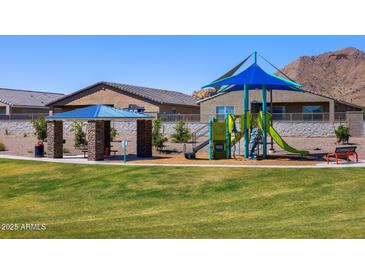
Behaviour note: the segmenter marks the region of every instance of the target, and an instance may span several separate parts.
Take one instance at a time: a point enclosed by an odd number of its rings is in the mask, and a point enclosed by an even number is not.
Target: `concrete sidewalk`
[[[107,165],[111,165],[144,166],[157,166],[180,167],[207,167],[240,168],[348,168],[365,167],[365,161],[359,161],[359,163],[352,162],[348,163],[344,162],[337,165],[334,161],[328,164],[326,162],[311,166],[301,166],[279,165],[244,165],[240,164],[234,165],[224,164],[175,164],[133,163],[133,161],[124,163],[122,160],[113,160],[109,159],[102,161],[89,161],[81,155],[73,156],[63,156],[65,157],[60,159],[40,158],[29,157],[21,156],[9,155],[1,154],[0,159],[28,160],[35,161],[56,163],[73,164],[90,164]]]

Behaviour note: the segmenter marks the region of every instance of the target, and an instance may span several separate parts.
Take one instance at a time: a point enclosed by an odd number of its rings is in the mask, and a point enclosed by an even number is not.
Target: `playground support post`
[[[230,114],[226,113],[225,121],[226,137],[226,159],[230,159],[231,153],[230,139],[231,137],[229,131],[229,115]]]
[[[123,146],[123,156],[124,162],[127,162],[127,148],[128,140],[123,140],[122,144]]]
[[[270,111],[271,115],[270,124],[272,128],[273,125],[273,106],[272,89],[270,89]],[[271,152],[274,151],[273,142],[273,138],[271,135],[270,140],[271,138],[270,142],[271,140],[270,148]]]
[[[244,126],[244,157],[247,158],[249,157],[249,149],[248,132],[248,121],[247,116],[249,109],[249,94],[248,85],[246,84],[244,84]]]
[[[209,122],[208,128],[209,142],[209,146],[208,150],[209,154],[209,160],[213,160],[213,133],[212,128],[214,120],[214,118],[212,117]]]
[[[266,127],[267,117],[266,113],[267,111],[267,96],[266,87],[267,86],[263,85],[262,90],[262,121],[263,127],[262,131],[263,151],[263,159],[266,159],[267,157],[267,125]]]

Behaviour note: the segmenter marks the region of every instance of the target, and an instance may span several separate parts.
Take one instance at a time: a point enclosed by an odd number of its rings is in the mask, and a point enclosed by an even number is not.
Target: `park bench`
[[[335,152],[328,153],[326,156],[327,164],[329,163],[331,157],[335,158],[336,160],[336,164],[338,164],[339,160],[345,158],[347,161],[348,163],[350,160],[350,156],[355,156],[356,158],[356,162],[358,162],[358,155],[356,151],[357,146],[347,146],[345,147],[336,147]]]

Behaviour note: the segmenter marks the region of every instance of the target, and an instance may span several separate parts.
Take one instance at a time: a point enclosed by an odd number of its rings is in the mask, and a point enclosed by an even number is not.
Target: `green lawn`
[[[365,238],[365,169],[358,168],[340,169],[282,169],[171,167],[136,167],[42,163],[33,161],[0,160],[0,224],[9,223],[18,223],[45,224],[48,228],[44,231],[19,230],[15,231],[0,231],[0,238]]]

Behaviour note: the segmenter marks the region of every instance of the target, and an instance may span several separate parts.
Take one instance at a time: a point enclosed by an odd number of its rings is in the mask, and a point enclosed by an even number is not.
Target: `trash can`
[[[44,146],[43,144],[41,145],[36,145],[34,151],[35,151],[35,155],[33,156],[38,157],[43,157],[44,153]]]

